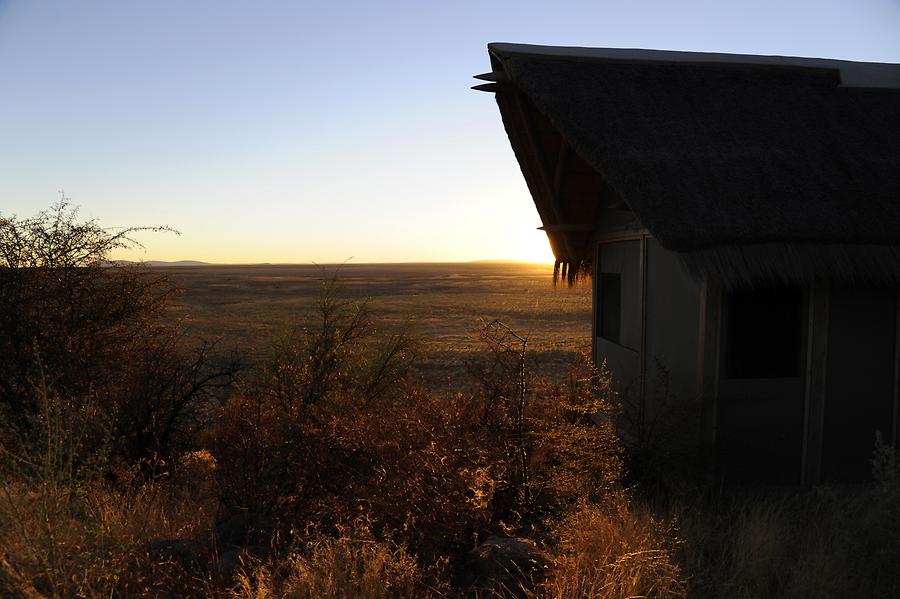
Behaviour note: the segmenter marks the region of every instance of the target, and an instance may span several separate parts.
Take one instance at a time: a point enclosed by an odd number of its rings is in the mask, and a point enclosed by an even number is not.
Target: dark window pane
[[[800,377],[804,325],[803,327],[802,290],[793,288],[770,288],[735,291],[729,294],[726,309],[726,329],[725,376],[731,379],[752,379]]]
[[[599,319],[598,326],[599,336],[618,344],[620,338],[621,316],[621,274],[601,273],[599,283]]]

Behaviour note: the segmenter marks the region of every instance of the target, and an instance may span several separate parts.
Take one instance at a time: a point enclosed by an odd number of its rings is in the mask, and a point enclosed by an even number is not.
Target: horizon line
[[[347,261],[341,262],[318,262],[314,261],[296,262],[212,262],[197,260],[135,260],[119,259],[107,260],[108,264],[145,264],[151,266],[282,266],[351,266],[437,264],[483,264],[487,263],[506,264],[553,265],[553,261],[539,261],[523,259],[501,258],[499,259],[452,260],[435,261],[437,260],[430,260],[388,261],[354,262]]]

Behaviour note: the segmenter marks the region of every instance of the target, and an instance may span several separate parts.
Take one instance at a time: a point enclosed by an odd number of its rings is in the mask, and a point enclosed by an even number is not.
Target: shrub
[[[96,405],[88,399],[69,402],[42,384],[36,392],[39,409],[29,435],[23,436],[7,429],[7,441],[0,450],[0,531],[0,595],[70,597],[154,594],[163,587],[180,588],[185,595],[196,580],[179,566],[161,559],[153,560],[147,549],[149,542],[160,537],[170,539],[200,536],[209,527],[209,509],[195,494],[190,500],[157,482],[113,488],[104,477],[108,470],[100,443],[92,442],[92,448],[101,450],[94,460],[85,460],[84,440],[89,439],[97,418]]]
[[[128,462],[143,460],[169,460],[191,444],[197,418],[217,387],[228,383],[235,364],[213,365],[208,343],[190,348],[177,328],[160,324],[174,291],[166,278],[140,265],[119,265],[108,262],[111,251],[137,244],[130,236],[142,228],[107,230],[92,221],[80,221],[77,212],[64,199],[50,209],[28,219],[0,218],[0,356],[0,417],[23,433],[34,427],[41,403],[34,384],[40,377],[59,397],[71,399],[89,397],[103,418],[110,450]],[[85,447],[86,455],[97,448]],[[165,226],[148,230],[168,230]]]
[[[612,418],[620,409],[611,374],[604,364],[595,367],[587,354],[583,354],[578,362],[573,365],[564,384],[541,384],[534,412],[532,427],[537,453],[540,457],[537,469],[540,474],[539,483],[560,501],[571,505],[581,500],[601,504],[609,498],[615,498],[620,488],[624,469],[624,453]]]
[[[403,335],[378,336],[367,307],[341,299],[333,280],[325,280],[319,306],[321,327],[315,331],[299,331],[287,339],[255,380],[243,383],[240,394],[223,407],[209,444],[220,466],[218,471],[223,503],[230,512],[259,511],[274,514],[298,534],[311,527],[320,531],[338,527],[363,514],[371,520],[373,532],[383,538],[399,535],[425,561],[447,552],[461,552],[488,519],[488,501],[493,483],[486,435],[464,396],[437,397],[418,388],[409,377],[416,344]]]
[[[486,432],[472,407],[471,399],[461,395],[446,397],[411,389],[382,406],[350,421],[341,434],[350,447],[365,458],[366,469],[361,469],[336,499],[357,509],[371,517],[377,531],[384,535],[396,534],[428,564],[445,556],[456,558],[466,551],[492,527],[492,501],[497,484],[501,448]]]
[[[214,408],[214,393],[235,371],[210,365],[210,345],[188,348],[178,329],[158,324],[172,291],[167,282],[141,267],[102,266],[110,249],[129,240],[78,219],[62,204],[30,221],[3,220],[7,260],[0,273],[6,283],[0,300],[17,313],[0,323],[0,347],[13,350],[13,365],[0,365],[0,404],[13,419],[0,428],[0,525],[12,531],[0,541],[0,583],[14,592],[62,596],[223,594],[234,579],[221,573],[210,531],[215,507],[227,513],[264,512],[276,522],[270,544],[238,572],[237,596],[323,596],[406,597],[448,594],[451,579],[464,587],[465,554],[490,535],[536,534],[556,552],[558,564],[549,580],[534,593],[568,597],[579,591],[622,593],[679,592],[679,572],[671,565],[671,531],[642,511],[631,509],[618,487],[623,467],[620,446],[611,422],[617,400],[607,371],[583,360],[562,385],[534,382],[525,339],[496,321],[485,330],[491,361],[477,370],[480,386],[465,393],[438,393],[423,389],[415,378],[417,346],[407,334],[380,334],[368,304],[345,298],[333,277],[324,278],[316,329],[290,331],[260,368],[242,378],[232,399]],[[187,561],[168,554],[180,549],[196,550]],[[546,525],[554,516],[563,520],[554,530]]]
[[[619,398],[613,387],[611,374],[604,364],[596,368],[586,353],[571,365],[566,379],[560,383],[536,380],[530,358],[527,354],[527,340],[499,321],[493,321],[482,328],[481,337],[488,347],[487,358],[469,360],[469,369],[479,384],[474,391],[473,408],[488,441],[486,448],[492,445],[491,458],[496,487],[492,501],[493,518],[508,525],[521,523],[531,517],[540,517],[549,507],[547,501],[565,510],[577,500],[601,501],[619,488],[623,472],[623,450],[612,419],[620,410]]]
[[[402,337],[393,337],[383,349],[373,345],[374,330],[368,307],[338,297],[335,283],[333,279],[324,281],[318,309],[322,324],[317,331],[295,330],[286,335],[269,360],[250,379],[241,381],[238,394],[220,410],[217,425],[210,437],[210,448],[222,467],[219,471],[223,505],[231,512],[250,511],[271,512],[290,508],[299,512],[309,512],[312,503],[340,487],[354,458],[352,450],[341,443],[337,430],[342,421],[362,412],[369,403],[379,397],[405,374],[396,364],[405,361],[412,346]]]
[[[91,388],[104,388],[108,379],[110,361],[140,336],[147,322],[160,314],[171,291],[162,278],[131,267],[105,268],[110,251],[133,244],[128,236],[138,229],[113,232],[102,229],[95,221],[79,222],[77,212],[64,201],[30,219],[0,218],[0,351],[5,357],[0,366],[0,400],[16,411],[33,412],[34,402],[31,383],[35,378],[36,351],[52,384],[62,395],[80,396]]]

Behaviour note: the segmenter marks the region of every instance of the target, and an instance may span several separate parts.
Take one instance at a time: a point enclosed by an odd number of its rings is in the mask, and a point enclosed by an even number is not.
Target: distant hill
[[[153,266],[199,266],[210,265],[210,263],[201,261],[189,260],[180,260],[178,261],[147,261],[146,264]]]

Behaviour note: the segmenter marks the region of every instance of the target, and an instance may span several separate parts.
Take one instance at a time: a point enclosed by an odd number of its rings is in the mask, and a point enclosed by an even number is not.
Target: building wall
[[[663,248],[654,238],[648,238],[647,242],[645,383],[644,402],[648,417],[653,420],[652,441],[676,446],[688,452],[700,444],[701,409],[697,383],[701,286],[685,272],[676,254]]]
[[[802,295],[800,341],[797,351],[801,365],[793,372],[736,376],[728,370],[733,367],[734,340],[729,330],[741,325],[748,313],[735,323],[735,294],[753,296],[752,306],[766,305],[765,295],[792,293],[789,287],[762,287],[756,290],[725,293],[722,298],[714,422],[716,456],[719,475],[731,482],[809,484],[871,480],[871,460],[875,444],[875,432],[879,430],[884,444],[896,443],[898,355],[898,311],[897,290],[860,287],[835,287],[821,281],[812,287],[793,291]],[[761,330],[763,340],[771,340],[768,349],[762,348],[763,361],[782,355],[791,344],[787,331],[798,329],[782,323],[784,306],[766,317],[769,323],[754,324],[749,328]],[[752,352],[760,351],[754,342]]]
[[[594,349],[595,361],[599,364],[604,362],[613,374],[617,390],[626,398],[640,392],[640,357],[642,333],[641,326],[641,243],[638,239],[600,243],[595,262],[594,324],[595,338]],[[606,293],[603,282],[609,275],[618,276],[618,308],[619,320],[618,335],[616,339],[604,338],[601,322],[604,311],[610,309],[601,299]]]
[[[826,481],[866,480],[871,477],[871,460],[875,444],[875,432],[879,432],[884,443],[893,443],[894,393],[896,371],[897,291],[890,289],[831,289],[828,330],[828,342],[821,477]]]
[[[764,288],[748,292],[726,292],[716,285],[699,283],[686,274],[676,254],[661,247],[651,236],[631,230],[612,230],[601,236],[594,262],[594,357],[611,369],[626,410],[620,422],[627,443],[669,453],[715,457],[718,472],[726,481],[794,484],[870,479],[876,430],[885,443],[896,445],[900,372],[900,301],[895,289],[833,288],[824,282],[808,289]],[[792,330],[800,338],[796,373],[734,372],[734,335],[748,335],[756,307],[771,294],[799,294],[799,326]],[[766,361],[785,347],[787,326],[780,324],[782,315],[776,301],[775,311],[761,322],[762,340],[756,339],[748,356],[761,352]],[[616,275],[618,323],[615,341],[603,337],[603,282],[608,274]],[[749,308],[748,319],[733,316]]]
[[[700,285],[685,272],[676,254],[662,248],[656,240],[646,235],[636,235],[629,239],[600,241],[595,262],[594,319],[594,349],[596,362],[604,362],[612,372],[625,409],[622,421],[623,430],[631,442],[647,445],[661,444],[686,449],[699,443],[698,428],[701,415],[697,392],[697,367],[699,335]],[[604,282],[610,274],[620,276],[620,325],[617,339],[613,340],[603,336]]]

